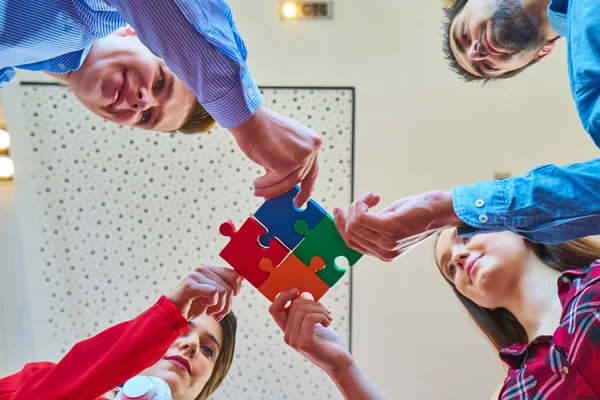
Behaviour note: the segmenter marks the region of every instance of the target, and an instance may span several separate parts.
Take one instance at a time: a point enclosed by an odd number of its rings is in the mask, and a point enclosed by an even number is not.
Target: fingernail
[[[333,211],[334,217],[338,217],[339,214],[339,210],[337,206],[335,206]]]

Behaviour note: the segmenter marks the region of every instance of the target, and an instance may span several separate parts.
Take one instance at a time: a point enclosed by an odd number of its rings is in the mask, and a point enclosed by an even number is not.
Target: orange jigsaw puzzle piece
[[[262,259],[259,265],[260,269],[270,274],[269,277],[258,289],[261,293],[271,301],[275,300],[278,294],[291,289],[298,288],[300,293],[310,292],[316,302],[331,288],[317,276],[316,272],[324,268],[325,264],[324,260],[319,257],[312,257],[310,266],[306,265],[292,253],[277,267],[273,267],[273,263],[268,259]]]

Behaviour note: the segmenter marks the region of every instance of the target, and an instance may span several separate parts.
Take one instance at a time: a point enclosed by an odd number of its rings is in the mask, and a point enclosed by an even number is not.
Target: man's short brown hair
[[[192,111],[186,122],[177,131],[182,133],[189,134],[203,133],[208,131],[214,127],[216,123],[214,119],[197,100]]]

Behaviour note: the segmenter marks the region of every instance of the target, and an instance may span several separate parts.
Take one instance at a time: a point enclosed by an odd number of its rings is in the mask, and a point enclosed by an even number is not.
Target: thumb
[[[333,211],[334,217],[334,223],[338,231],[342,236],[343,237],[345,237],[346,223],[347,219],[344,210],[339,206],[335,206]]]
[[[255,179],[253,184],[255,188],[265,188],[273,185],[278,183],[285,178],[281,176],[276,172],[267,168],[265,174]]]

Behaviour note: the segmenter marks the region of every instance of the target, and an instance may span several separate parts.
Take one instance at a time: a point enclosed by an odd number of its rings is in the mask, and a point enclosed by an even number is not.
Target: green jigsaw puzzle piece
[[[344,256],[352,267],[362,256],[362,254],[348,247],[339,233],[335,226],[333,217],[328,214],[315,227],[314,229],[310,230],[307,223],[302,220],[296,221],[293,228],[299,233],[305,236],[304,240],[294,249],[293,253],[306,265],[311,265],[312,258],[316,256],[321,257],[325,262],[325,268],[316,273],[328,286],[332,287],[343,277],[345,270],[336,265],[335,260],[338,256]]]

